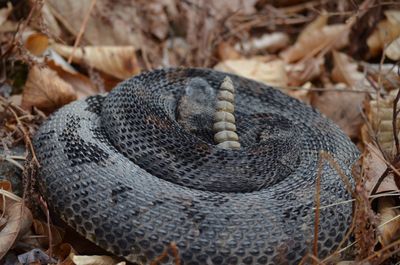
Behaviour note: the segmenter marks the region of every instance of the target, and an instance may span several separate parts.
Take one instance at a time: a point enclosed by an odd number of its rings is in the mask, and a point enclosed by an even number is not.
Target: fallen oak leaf
[[[136,49],[132,46],[90,46],[74,49],[73,47],[59,44],[53,44],[52,46],[55,51],[66,58],[72,57],[72,61],[76,63],[82,64],[82,63],[108,74],[123,80],[139,73],[140,71],[136,56]]]
[[[22,96],[22,107],[25,109],[30,109],[34,106],[47,113],[50,113],[62,106],[77,99],[76,91],[72,87],[71,85],[67,83],[58,76],[57,73],[48,68],[42,68],[35,66],[29,71],[28,77]]]

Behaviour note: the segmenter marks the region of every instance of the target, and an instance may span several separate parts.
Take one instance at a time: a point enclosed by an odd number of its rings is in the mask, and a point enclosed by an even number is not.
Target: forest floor
[[[31,139],[40,124],[53,112],[69,102],[95,94],[109,92],[118,82],[144,71],[162,67],[206,67],[236,74],[279,88],[285,93],[314,107],[338,124],[363,153],[352,175],[356,182],[353,197],[355,209],[351,229],[353,241],[347,260],[335,260],[339,264],[396,264],[400,259],[400,153],[399,132],[400,122],[398,102],[400,98],[400,3],[396,1],[352,0],[277,1],[255,0],[172,0],[132,1],[92,0],[78,1],[70,0],[56,1],[0,0],[0,195],[0,259],[7,264],[25,263],[94,264],[117,264],[118,260],[110,256],[94,256],[100,252],[90,245],[82,244],[80,237],[52,224],[47,204],[37,191],[34,184],[36,163]],[[324,264],[324,259],[318,259],[310,253],[305,259],[313,259],[315,263]]]

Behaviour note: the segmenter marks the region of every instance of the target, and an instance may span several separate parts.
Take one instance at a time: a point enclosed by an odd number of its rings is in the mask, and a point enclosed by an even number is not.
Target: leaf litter
[[[122,261],[109,256],[98,255],[90,248],[75,250],[81,237],[66,243],[64,229],[52,224],[47,207],[34,187],[36,162],[30,139],[45,117],[69,102],[91,95],[108,91],[117,83],[144,70],[161,67],[184,66],[208,67],[245,76],[272,86],[278,86],[283,91],[315,107],[337,123],[362,151],[360,162],[353,174],[356,181],[354,192],[353,243],[335,251],[335,264],[382,264],[400,259],[400,205],[399,100],[400,75],[398,63],[400,51],[400,4],[393,2],[383,3],[371,0],[339,1],[333,5],[325,1],[277,1],[273,4],[260,0],[183,1],[169,0],[138,1],[128,4],[124,1],[99,0],[81,1],[33,1],[0,2],[0,134],[2,138],[0,149],[0,159],[15,165],[16,157],[3,155],[4,151],[24,144],[29,154],[26,158],[23,175],[26,180],[23,199],[13,194],[9,183],[0,181],[0,256],[6,260],[18,260],[22,263],[101,264],[116,264]],[[310,258],[323,264],[333,257],[315,257],[310,253],[305,259]],[[175,256],[175,264],[181,263],[176,248],[172,243],[170,247]],[[153,260],[153,264],[158,264],[168,253]],[[39,210],[26,203],[33,201],[40,205]],[[27,205],[33,210],[34,219]]]

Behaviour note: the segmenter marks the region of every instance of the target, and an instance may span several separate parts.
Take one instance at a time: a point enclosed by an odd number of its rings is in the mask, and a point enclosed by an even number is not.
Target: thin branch
[[[397,131],[397,117],[399,113],[398,108],[398,103],[400,99],[400,88],[399,90],[393,103],[393,115],[392,120],[393,134],[395,143],[396,151],[396,156],[400,154],[400,146]]]
[[[73,49],[68,59],[68,64],[71,64],[73,56],[74,56],[75,52],[76,49],[80,42],[87,25],[89,19],[93,9],[95,5],[97,0],[92,0],[90,4],[89,8],[84,18],[76,39],[74,44]]]

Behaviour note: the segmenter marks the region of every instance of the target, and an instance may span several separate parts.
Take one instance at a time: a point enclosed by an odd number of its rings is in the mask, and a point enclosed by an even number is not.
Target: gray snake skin
[[[358,156],[357,149],[338,127],[313,109],[273,88],[245,78],[207,69],[191,68],[157,70],[141,74],[121,83],[107,96],[95,96],[67,105],[55,113],[41,126],[34,139],[36,154],[41,165],[40,172],[41,189],[55,212],[78,232],[101,247],[136,264],[148,264],[164,251],[172,241],[176,243],[182,264],[194,265],[213,264],[297,264],[302,257],[311,251],[313,241],[317,162],[321,150],[330,153],[347,175],[351,176],[351,167]],[[212,98],[225,76],[230,76],[236,89],[235,112],[237,131],[242,146],[240,150],[227,150],[216,147],[212,140],[212,116],[207,111],[181,115],[182,104],[191,107],[184,98],[195,93],[187,89],[199,80],[213,89],[208,89]],[[320,195],[322,208],[320,214],[318,242],[319,257],[324,257],[335,250],[348,228],[352,212],[352,203],[340,203],[351,198],[338,174],[328,163],[324,163]],[[179,122],[179,116],[191,116],[185,121]],[[174,263],[171,256],[165,263]]]

